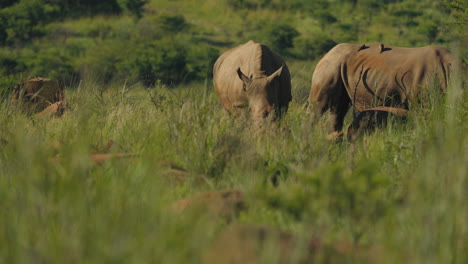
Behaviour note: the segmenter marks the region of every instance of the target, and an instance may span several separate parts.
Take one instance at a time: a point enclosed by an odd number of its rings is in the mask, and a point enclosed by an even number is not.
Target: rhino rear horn
[[[282,72],[283,67],[282,65],[279,69],[269,76],[267,77],[267,81],[269,82],[273,81],[276,77],[280,76]]]

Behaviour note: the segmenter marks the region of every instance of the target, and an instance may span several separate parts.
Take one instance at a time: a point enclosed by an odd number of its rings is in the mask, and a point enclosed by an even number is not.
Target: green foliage
[[[47,76],[50,78],[60,80],[74,80],[74,69],[71,63],[70,57],[65,54],[63,54],[63,50],[58,48],[43,49],[39,54],[33,50],[24,50],[22,56],[18,61],[27,69],[29,69],[29,74],[32,76]]]
[[[116,0],[103,0],[99,1],[89,0],[51,0],[53,3],[60,7],[62,17],[63,16],[70,15],[75,17],[84,15],[105,14],[118,14],[125,10],[125,6],[126,2],[119,2]]]
[[[90,78],[104,84],[120,79],[152,85],[160,78],[164,83],[173,85],[194,80],[202,80],[211,75],[211,65],[217,55],[228,48],[252,39],[265,44],[283,56],[292,59],[317,59],[337,43],[343,42],[360,43],[383,41],[390,44],[406,46],[422,46],[430,43],[447,44],[453,39],[444,29],[443,24],[449,14],[449,10],[441,8],[441,4],[428,0],[376,1],[372,0],[352,1],[307,1],[303,0],[283,1],[276,0],[254,1],[246,0],[226,1],[218,7],[230,14],[209,10],[215,2],[210,0],[203,6],[194,1],[183,5],[165,0],[153,1],[133,0],[108,0],[102,1],[80,0],[22,0],[4,2],[0,9],[0,43],[11,55],[2,60],[2,72],[10,76],[23,73],[27,75],[36,73],[70,79]],[[463,1],[452,1],[454,19],[463,17]],[[454,23],[449,29],[460,31],[455,37],[461,37],[464,33],[462,26],[456,27]]]
[[[216,60],[220,55],[219,50],[208,46],[199,45],[195,45],[190,47],[187,58],[187,68],[188,72],[187,79],[190,80],[203,80],[212,77],[212,69],[214,64]]]
[[[161,45],[148,43],[140,47],[134,59],[129,64],[136,69],[140,80],[146,85],[151,86],[155,84],[157,80],[161,80],[164,83],[169,83],[174,82],[178,83],[182,81],[187,73],[187,52],[184,47],[168,42],[166,43],[171,45]]]
[[[3,8],[7,7],[14,4],[15,3],[19,1],[20,0],[5,0],[1,2],[0,5],[0,9]]]
[[[18,69],[20,66],[20,62],[18,62],[18,58],[15,57],[17,56],[12,56],[12,54],[10,54],[2,50],[0,52],[0,76],[6,76],[11,75],[18,71]]]
[[[420,33],[424,35],[429,43],[433,43],[436,39],[439,32],[439,28],[436,25],[432,24],[422,24],[424,25],[419,25],[416,30]]]
[[[2,103],[11,96],[12,90],[13,87],[17,84],[18,80],[17,76],[11,75],[2,76],[2,74],[0,74],[0,103]]]
[[[158,17],[156,25],[164,33],[171,34],[175,34],[181,32],[185,30],[189,27],[189,25],[186,21],[184,16],[182,15],[175,15],[163,14]]]
[[[142,17],[142,9],[144,5],[149,1],[146,0],[117,0],[118,4],[119,4],[120,8],[126,12],[130,13],[130,14],[138,19]]]
[[[226,0],[228,5],[233,8],[238,9],[253,9],[265,7],[269,6],[271,4],[272,0]]]
[[[59,10],[56,5],[47,4],[40,0],[23,0],[13,5],[0,10],[0,22],[2,22],[0,26],[0,44],[5,43],[14,43],[20,41],[25,41],[31,39],[31,38],[40,36],[44,34],[43,27],[46,23],[50,22],[54,16],[56,16]]]
[[[314,12],[314,17],[318,20],[323,30],[325,29],[325,26],[332,24],[338,21],[336,17],[333,16],[330,12],[326,11],[320,11],[315,13]]]
[[[412,111],[405,125],[395,122],[364,136],[352,146],[346,142],[334,143],[325,141],[326,118],[310,122],[308,112],[299,104],[292,104],[280,127],[266,124],[265,131],[255,135],[246,121],[225,115],[213,91],[195,83],[170,90],[161,83],[150,89],[119,83],[100,93],[101,86],[86,78],[78,89],[66,89],[71,109],[61,118],[33,119],[14,109],[7,101],[0,103],[0,201],[2,210],[0,240],[4,246],[0,253],[1,262],[64,262],[72,260],[79,263],[126,262],[150,262],[155,259],[170,263],[198,263],[221,232],[231,224],[222,219],[206,215],[202,212],[176,214],[171,209],[173,202],[197,192],[209,190],[240,189],[244,194],[247,207],[232,222],[259,225],[290,232],[296,236],[305,238],[314,237],[325,245],[349,245],[365,254],[371,254],[377,263],[403,263],[409,259],[414,263],[464,263],[467,259],[467,231],[466,130],[465,96],[461,86],[450,87],[448,95],[439,96],[438,102],[425,111]],[[101,165],[93,164],[88,155],[102,150],[110,138],[115,142],[111,152],[127,152],[139,154],[135,158],[110,160]],[[171,174],[174,170],[164,167],[166,163],[177,164],[186,172],[182,183]],[[272,176],[278,176],[277,186],[271,184]],[[308,249],[299,246],[296,253],[301,254]],[[267,249],[260,249],[259,254],[268,253]],[[317,258],[317,263],[328,263]]]
[[[287,54],[287,50],[294,47],[294,39],[301,34],[293,27],[287,24],[272,24],[266,28],[264,33],[265,35],[265,39],[267,44],[271,45],[271,48],[281,54]]]
[[[263,225],[291,232],[300,237],[316,236],[326,246],[348,241],[353,249],[363,249],[379,263],[464,263],[468,260],[467,222],[467,140],[466,89],[456,78],[446,94],[430,90],[424,103],[416,104],[404,124],[391,119],[386,126],[364,136],[353,144],[326,142],[327,119],[312,120],[303,103],[308,95],[314,61],[339,42],[369,43],[379,40],[392,45],[421,46],[433,42],[447,44],[466,35],[466,0],[451,1],[453,23],[449,27],[453,36],[442,30],[450,12],[440,7],[440,1],[423,0],[249,1],[186,1],[148,0],[146,12],[140,12],[144,1],[38,0],[19,0],[0,3],[0,155],[0,262],[89,263],[121,262],[136,263],[160,260],[166,263],[198,263],[219,233],[229,224],[225,220],[207,216],[202,212],[191,214],[174,214],[170,209],[173,202],[199,191],[239,189],[244,193],[247,207],[233,222]],[[210,85],[211,66],[220,53],[251,38],[266,44],[286,57],[291,73],[294,99],[280,124],[266,124],[260,132],[251,128],[249,121],[225,115]],[[71,109],[61,118],[41,119],[27,116],[8,102],[9,89],[22,80],[35,74],[70,81],[65,95]],[[133,159],[115,159],[98,166],[88,156],[103,150],[110,139],[116,142],[109,152],[137,153]],[[301,255],[305,249],[298,246],[296,254]],[[80,79],[78,89],[71,80]]]
[[[318,35],[313,38],[302,39],[298,39],[296,46],[297,57],[304,59],[316,59],[325,54],[338,43],[333,40],[326,37],[322,35]]]
[[[453,21],[449,22],[449,27],[451,32],[460,42],[460,48],[462,49],[462,53],[465,58],[465,60],[468,55],[468,50],[467,46],[468,40],[468,34],[466,29],[468,25],[468,0],[445,0],[445,4],[453,10]]]

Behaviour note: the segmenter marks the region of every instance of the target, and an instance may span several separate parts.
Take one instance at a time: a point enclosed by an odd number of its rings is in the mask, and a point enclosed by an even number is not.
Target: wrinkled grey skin
[[[331,133],[341,133],[344,118],[351,105],[359,112],[367,111],[377,107],[386,107],[377,110],[391,112],[399,109],[408,110],[412,102],[423,100],[427,89],[435,85],[445,91],[447,87],[452,63],[454,58],[453,54],[444,47],[434,46],[429,46],[417,48],[408,48],[392,46],[381,43],[374,43],[362,45],[342,43],[336,46],[325,55],[318,63],[313,74],[311,92],[308,102],[318,116],[330,110],[331,122]]]
[[[265,46],[254,41],[250,41],[244,44],[227,51],[220,56],[216,62],[213,69],[213,79],[215,92],[226,110],[236,116],[249,109],[252,119],[257,120],[262,120],[266,118],[276,119],[281,113],[285,113],[292,98],[291,93],[291,82],[289,70],[284,61],[281,57],[275,54]]]

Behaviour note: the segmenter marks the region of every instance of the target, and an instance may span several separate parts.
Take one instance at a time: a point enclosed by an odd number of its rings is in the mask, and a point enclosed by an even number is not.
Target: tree
[[[147,0],[117,0],[118,3],[121,9],[130,14],[138,19],[140,19],[142,16],[142,10],[143,6],[147,3]]]
[[[271,45],[274,50],[280,53],[285,53],[288,48],[294,47],[294,38],[300,35],[298,31],[294,28],[286,24],[272,24],[266,31],[266,41]]]
[[[453,10],[453,14],[454,22],[450,25],[452,26],[452,30],[461,40],[465,42],[468,41],[468,33],[466,29],[468,25],[468,0],[449,0],[445,3]]]

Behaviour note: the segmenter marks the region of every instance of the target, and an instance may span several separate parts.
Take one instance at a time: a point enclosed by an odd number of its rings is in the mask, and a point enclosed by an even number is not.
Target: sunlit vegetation
[[[222,0],[108,0],[104,1],[52,0],[7,0],[0,2],[0,209],[0,263],[7,263],[206,263],[215,253],[223,254],[217,237],[234,224],[254,225],[289,234],[299,241],[287,263],[468,263],[468,160],[466,84],[461,82],[465,72],[455,75],[446,94],[430,94],[424,107],[413,109],[405,121],[391,117],[387,125],[364,135],[354,143],[326,141],[328,118],[314,119],[305,105],[315,64],[336,42],[367,43],[378,41],[401,46],[443,45],[466,57],[467,1],[401,0]],[[213,62],[223,51],[250,40],[265,43],[286,59],[292,75],[293,97],[289,111],[278,124],[265,124],[263,132],[253,131],[248,120],[232,117],[223,110],[212,89],[211,76]],[[10,87],[33,76],[42,76],[59,80],[65,89],[68,108],[62,117],[37,118],[12,105]],[[243,195],[243,206],[234,211],[198,210],[175,212],[173,203],[202,191],[239,190]],[[270,234],[271,243],[258,251],[257,263],[285,263]],[[99,162],[92,155],[97,153],[115,154],[126,153],[132,156]],[[311,253],[304,244],[311,237],[317,238],[323,247]],[[338,254],[332,248],[343,244],[349,247]],[[351,113],[344,123],[351,123]]]

